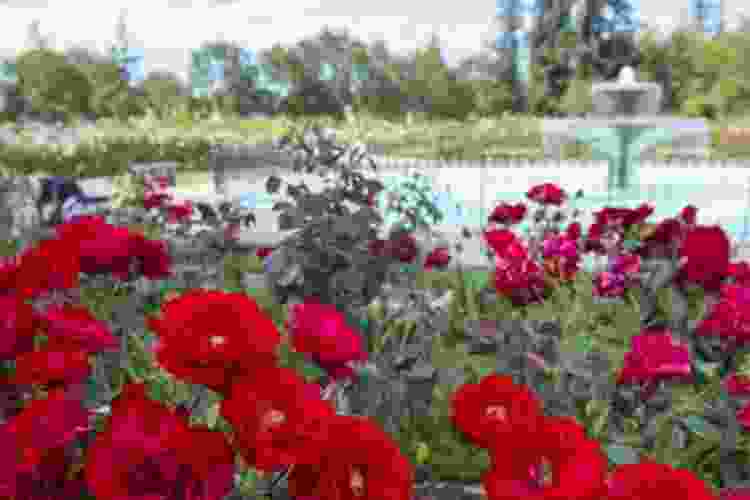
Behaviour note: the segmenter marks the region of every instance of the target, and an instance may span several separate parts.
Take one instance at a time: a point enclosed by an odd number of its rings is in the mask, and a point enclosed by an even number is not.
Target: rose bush
[[[252,299],[240,294],[200,290],[180,295],[164,304],[160,316],[148,322],[158,337],[154,350],[163,369],[177,377],[208,386],[225,396],[220,409],[234,427],[231,438],[210,429],[189,427],[184,408],[172,409],[147,397],[142,384],[126,384],[113,403],[109,426],[96,437],[85,459],[85,481],[90,491],[103,498],[223,498],[232,484],[233,452],[240,452],[246,463],[268,471],[291,465],[290,488],[297,497],[410,499],[413,493],[413,468],[389,436],[367,419],[339,415],[296,373],[276,367],[280,334]],[[14,298],[4,306],[4,325],[18,326],[5,348],[21,364],[21,380],[55,385],[46,396],[38,391],[33,401],[1,428],[10,445],[2,459],[12,472],[4,472],[2,486],[9,497],[23,495],[30,476],[47,479],[58,454],[90,425],[89,414],[76,399],[83,351],[107,345],[102,328],[71,312],[52,311],[44,320],[21,299],[41,297],[52,289],[74,288],[82,256],[100,257],[79,242],[94,240],[98,230],[106,241],[132,242],[128,235],[97,222],[77,220],[85,228],[59,230],[58,239],[30,251],[3,272],[6,293]],[[579,423],[543,416],[537,396],[508,377],[492,375],[457,389],[453,419],[460,430],[490,452],[493,464],[482,479],[489,498],[655,498],[655,492],[639,486],[638,480],[654,480],[661,491],[679,491],[688,499],[708,498],[705,483],[665,465],[656,469],[647,461],[631,466],[619,466],[607,481],[605,458],[597,442],[589,440]],[[364,359],[366,353],[337,310],[311,300],[299,305],[291,317],[290,328],[297,350],[347,379],[357,376],[348,363]],[[509,231],[487,239],[496,253],[496,288],[523,305],[548,299],[544,267],[536,262],[547,239],[553,256],[574,259],[576,254],[550,231],[528,248]],[[656,234],[679,234],[679,244],[670,238],[656,238],[652,248],[674,247],[682,257],[704,264],[681,268],[679,280],[716,290],[730,272],[720,231],[692,226],[689,213]],[[648,383],[691,374],[689,352],[665,331],[657,333],[645,328],[620,374],[621,384]],[[616,259],[648,214],[646,208],[634,212],[614,209],[601,217],[599,230],[588,233],[614,261],[612,273],[635,274],[631,258]],[[713,311],[722,330],[703,324],[702,332],[742,342],[742,293],[728,288]],[[95,272],[109,272],[125,278],[138,271],[148,277],[141,245],[133,244],[124,254],[110,246],[100,251],[109,258],[96,261]],[[417,250],[412,237],[401,234],[383,246],[401,262],[411,262]],[[562,190],[550,184],[530,189],[529,198],[544,205],[560,205],[566,197]],[[34,333],[54,330],[77,333],[71,346],[50,334],[46,345],[36,349]],[[65,486],[83,487],[73,458],[66,458],[71,466],[54,474],[71,477]],[[58,256],[54,249],[72,251],[76,257],[59,271],[49,273]],[[39,361],[62,352],[67,362],[45,370]],[[163,269],[169,259],[157,252],[155,268]],[[718,241],[715,251],[691,247]],[[50,412],[62,416],[47,427]],[[545,477],[544,466],[551,467],[552,482]],[[570,226],[567,236],[580,230]]]

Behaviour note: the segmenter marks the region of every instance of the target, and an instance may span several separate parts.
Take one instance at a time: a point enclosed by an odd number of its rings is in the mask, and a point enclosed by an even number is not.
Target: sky
[[[241,46],[256,50],[267,48],[277,42],[289,46],[301,38],[316,34],[324,26],[348,28],[350,33],[368,43],[382,37],[393,52],[406,52],[423,46],[434,31],[444,43],[444,57],[449,66],[479,50],[483,44],[493,40],[498,32],[494,22],[495,0],[470,0],[429,2],[394,0],[378,0],[371,2],[344,0],[275,0],[265,3],[249,0],[105,0],[0,0],[0,58],[13,56],[26,46],[28,25],[38,18],[40,30],[55,48],[85,47],[107,51],[115,37],[115,25],[121,11],[125,10],[131,45],[143,49],[145,71],[167,70],[186,78],[189,73],[190,49],[197,48],[205,41],[220,40],[237,43]],[[636,0],[641,20],[665,33],[690,19],[689,0]],[[750,15],[750,3],[746,0],[725,0],[725,13]],[[734,17],[726,19],[732,25]]]

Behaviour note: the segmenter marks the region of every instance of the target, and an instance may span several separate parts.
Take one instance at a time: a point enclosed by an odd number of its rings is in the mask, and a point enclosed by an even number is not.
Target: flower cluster
[[[488,499],[552,499],[595,500],[656,499],[678,491],[691,500],[707,500],[715,497],[704,483],[689,472],[645,460],[635,464],[621,465],[608,474],[608,462],[598,442],[587,437],[585,429],[574,419],[565,417],[547,417],[541,411],[541,404],[527,387],[514,384],[510,376],[488,375],[476,384],[464,384],[453,395],[451,402],[451,417],[455,426],[474,444],[489,451],[492,466],[481,477]]]

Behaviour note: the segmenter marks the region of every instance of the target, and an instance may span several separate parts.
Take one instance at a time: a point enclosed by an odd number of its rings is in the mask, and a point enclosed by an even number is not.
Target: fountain
[[[671,144],[676,156],[705,156],[710,142],[709,128],[705,119],[689,119],[660,115],[662,88],[658,83],[637,81],[632,67],[622,67],[617,82],[594,83],[591,88],[593,109],[591,116],[581,119],[546,119],[542,121],[542,131],[545,155],[560,157],[563,145],[576,142],[591,145],[595,155],[609,161],[608,180],[608,201],[639,199],[639,189],[636,168],[640,157],[658,145]]]

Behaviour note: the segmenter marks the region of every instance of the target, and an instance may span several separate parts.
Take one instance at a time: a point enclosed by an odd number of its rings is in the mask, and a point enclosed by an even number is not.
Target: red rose
[[[45,385],[72,384],[82,382],[91,374],[91,367],[88,360],[88,353],[82,350],[45,348],[44,349],[23,354],[16,358],[16,370],[12,379],[15,384],[41,384]]]
[[[544,205],[561,205],[566,198],[566,193],[561,188],[554,184],[548,183],[538,185],[534,186],[527,192],[526,196],[530,199]]]
[[[144,193],[143,207],[147,210],[155,208],[160,208],[164,206],[166,202],[170,201],[174,198],[170,194],[150,191]]]
[[[403,263],[410,263],[414,261],[418,253],[418,248],[416,240],[412,234],[399,234],[386,243],[388,254],[392,257]]]
[[[685,224],[694,225],[696,221],[697,208],[692,205],[686,205],[681,211],[679,216]]]
[[[41,240],[36,246],[27,249],[19,257],[15,276],[17,293],[27,297],[35,297],[48,291],[56,289],[60,290],[78,288],[81,268],[76,246],[67,240],[59,239]]]
[[[69,444],[76,436],[76,429],[87,425],[89,416],[88,412],[79,401],[74,400],[61,389],[55,389],[48,393],[47,399],[37,399],[32,402],[4,426],[14,441],[3,444],[13,447],[18,454],[14,465],[18,471],[30,472],[42,459],[47,451]]]
[[[328,423],[337,414],[328,402],[312,398],[309,386],[293,369],[270,367],[253,371],[232,385],[230,397],[221,401],[220,412],[232,425],[243,456],[248,465],[261,470],[270,472],[288,464],[318,464],[329,440]]]
[[[718,226],[696,226],[688,231],[680,249],[680,257],[687,258],[687,262],[683,267],[678,276],[679,280],[697,284],[710,291],[719,289],[724,278],[726,277],[729,265],[731,246],[725,232]]]
[[[519,203],[512,205],[504,202],[497,205],[489,217],[489,222],[492,222],[500,224],[517,224],[522,220],[526,213],[526,205]]]
[[[598,441],[587,439],[584,430],[573,419],[559,418],[542,418],[537,433],[518,438],[518,446],[509,454],[502,439],[496,441],[491,449],[492,468],[481,477],[488,498],[495,499],[517,498],[532,499],[546,499],[599,500],[605,497],[606,489],[607,460]],[[543,478],[541,467],[547,464],[551,470],[551,481]]]
[[[363,361],[367,359],[367,353],[363,346],[360,335],[348,326],[343,315],[333,305],[323,304],[312,301],[306,301],[305,303],[292,305],[288,326],[292,346],[296,352],[303,353],[310,357],[332,376],[341,377],[350,377],[355,374],[345,363],[352,361]]]
[[[618,376],[618,383],[622,384],[641,383],[653,383],[666,379],[688,379],[692,377],[689,348],[673,338],[672,334],[668,330],[661,332],[644,332],[631,338],[632,349],[625,354],[623,366]]]
[[[729,394],[735,396],[746,396],[750,395],[750,376],[735,374],[730,374],[724,379],[723,384]]]
[[[33,307],[16,296],[0,296],[0,359],[5,360],[12,359],[21,353],[31,351],[34,346],[33,340],[37,325]]]
[[[204,492],[195,498],[222,498],[231,490],[234,467],[234,458],[232,450],[222,433],[209,431],[204,427],[190,428],[184,415],[175,414],[161,404],[146,397],[143,384],[127,384],[120,396],[113,402],[109,428],[98,434],[93,444],[88,451],[85,471],[87,486],[97,498],[142,498],[144,491],[155,497],[174,495],[185,498],[193,498],[194,492]]]
[[[159,240],[149,240],[139,234],[132,234],[132,245],[133,247],[132,256],[136,258],[140,264],[137,270],[145,277],[149,279],[161,279],[168,278],[171,274],[170,270],[172,261],[166,242]]]
[[[229,374],[224,371],[231,366],[253,366],[258,363],[266,363],[276,359],[276,349],[282,339],[272,320],[263,313],[253,299],[244,294],[199,289],[189,291],[164,304],[160,318],[148,318],[149,327],[158,335],[157,358],[167,371],[188,379],[193,383],[204,384],[221,392]]]
[[[193,212],[192,202],[186,201],[182,203],[169,205],[167,208],[167,216],[168,222],[172,223],[183,222],[189,219]]]
[[[271,247],[259,247],[256,251],[256,256],[261,259],[264,259],[274,251],[275,250]]]
[[[606,207],[595,213],[595,217],[596,223],[604,225],[618,225],[627,228],[633,225],[643,223],[653,212],[655,208],[651,205],[645,203],[634,209],[615,207]]]
[[[582,231],[581,224],[577,222],[572,222],[574,223],[569,224],[566,230],[565,235],[568,239],[573,240],[577,240],[581,237]]]
[[[515,384],[510,376],[494,375],[485,376],[478,384],[464,384],[453,394],[451,402],[451,418],[454,425],[478,446],[486,448],[493,439],[510,439],[512,443],[515,436],[525,436],[534,432],[538,424],[537,420],[541,414],[541,405],[534,395],[527,387]]]
[[[516,236],[513,232],[506,229],[492,229],[483,231],[483,238],[491,249],[498,255],[503,253],[507,245],[517,240]]]
[[[309,496],[320,498],[337,498],[343,500],[354,500],[358,498],[389,500],[401,500],[414,498],[414,470],[408,459],[401,454],[399,447],[387,433],[369,419],[355,416],[336,416],[331,423],[331,431],[335,439],[331,441],[326,456],[321,463],[315,466],[295,466],[289,478],[289,492],[293,498],[303,498]]]
[[[63,305],[53,305],[48,307],[39,318],[41,324],[48,338],[48,346],[65,346],[94,353],[106,350],[119,350],[120,342],[112,333],[109,327],[106,323],[96,319],[85,306]]]
[[[612,473],[608,482],[608,490],[605,496],[608,500],[656,500],[674,497],[675,492],[680,492],[681,499],[688,500],[715,500],[715,497],[704,481],[695,476],[693,472],[683,469],[673,469],[670,465],[661,464],[648,460],[644,460],[637,464],[629,464],[619,465]]]
[[[451,257],[449,249],[440,247],[442,248],[437,248],[428,254],[425,260],[424,267],[426,269],[438,268],[439,269],[444,268],[450,263]]]
[[[730,263],[728,267],[728,277],[733,278],[735,283],[742,284],[750,284],[750,263],[743,261],[735,263]]]

